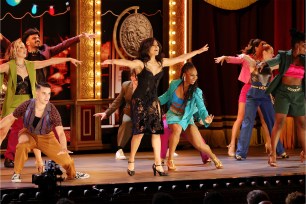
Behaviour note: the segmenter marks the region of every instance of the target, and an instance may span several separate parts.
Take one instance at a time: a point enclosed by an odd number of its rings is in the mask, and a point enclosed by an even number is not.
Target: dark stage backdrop
[[[238,103],[238,97],[243,83],[238,81],[240,66],[231,64],[224,63],[223,66],[214,63],[214,57],[225,55],[229,55],[233,56],[239,53],[247,44],[251,38],[260,38],[266,41],[274,47],[276,54],[278,49],[290,49],[290,38],[289,31],[291,27],[296,27],[299,31],[304,31],[305,8],[305,4],[304,0],[298,0],[292,1],[288,0],[260,0],[248,7],[240,10],[232,11],[220,9],[209,4],[202,0],[193,0],[192,43],[192,50],[197,49],[207,43],[209,44],[209,51],[191,59],[198,69],[199,77],[199,86],[203,91],[209,112],[217,116],[230,116],[237,115]]]

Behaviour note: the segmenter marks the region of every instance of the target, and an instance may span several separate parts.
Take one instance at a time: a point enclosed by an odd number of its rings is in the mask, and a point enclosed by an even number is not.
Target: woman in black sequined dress
[[[154,175],[156,175],[156,171],[160,176],[164,176],[168,175],[164,171],[161,165],[160,153],[161,149],[160,134],[162,134],[164,130],[160,106],[158,99],[157,90],[160,81],[163,75],[163,67],[167,67],[189,59],[196,55],[208,50],[208,45],[206,45],[200,49],[174,58],[163,58],[162,49],[161,45],[155,38],[148,38],[142,42],[138,51],[138,58],[134,60],[118,59],[112,59],[106,60],[101,64],[113,64],[121,66],[126,66],[131,69],[135,69],[138,80],[138,85],[132,96],[132,103],[131,107],[133,126],[133,137],[131,143],[131,151],[128,163],[127,173],[131,176],[135,175],[134,164],[135,156],[144,133],[152,134],[152,146],[153,148],[155,161],[152,167]]]

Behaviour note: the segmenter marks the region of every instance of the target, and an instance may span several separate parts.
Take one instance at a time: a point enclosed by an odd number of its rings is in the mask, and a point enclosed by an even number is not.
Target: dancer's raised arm
[[[40,61],[33,61],[34,63],[34,68],[36,69],[40,69],[50,65],[63,63],[69,61],[75,65],[76,66],[82,63],[78,60],[73,58],[49,58],[51,59]]]
[[[164,67],[171,66],[180,62],[186,61],[187,60],[193,57],[198,54],[202,54],[200,53],[207,51],[209,48],[207,43],[206,45],[199,49],[185,54],[183,54],[177,57],[171,58],[164,58],[163,61],[163,65]]]

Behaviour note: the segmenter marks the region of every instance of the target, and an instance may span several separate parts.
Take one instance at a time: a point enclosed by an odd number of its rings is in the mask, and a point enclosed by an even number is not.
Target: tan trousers
[[[23,169],[24,165],[28,158],[28,154],[31,150],[35,148],[40,150],[48,157],[56,163],[62,166],[66,171],[68,179],[72,179],[75,177],[76,173],[73,159],[69,155],[68,153],[57,155],[61,150],[61,146],[55,136],[53,132],[45,135],[37,135],[30,133],[27,129],[23,128],[19,133],[19,135],[26,134],[30,140],[24,143],[19,143],[16,148],[16,151],[14,163],[14,172],[19,175],[22,169]]]

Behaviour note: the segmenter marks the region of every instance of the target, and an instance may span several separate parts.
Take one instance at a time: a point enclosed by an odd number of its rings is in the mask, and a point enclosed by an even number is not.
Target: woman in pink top
[[[237,133],[242,123],[244,117],[245,111],[246,97],[247,93],[251,86],[250,82],[250,78],[251,74],[250,73],[249,64],[243,57],[243,55],[238,55],[237,57],[229,56],[223,56],[215,58],[215,63],[219,63],[223,64],[224,60],[228,63],[235,64],[241,64],[242,68],[238,80],[244,83],[244,85],[241,90],[239,98],[238,111],[237,118],[232,128],[231,142],[228,146],[228,155],[234,158],[235,154],[235,148]],[[248,45],[241,53],[250,55],[253,59],[258,60],[258,54],[256,55],[258,51],[260,46],[266,42],[259,39],[251,39]],[[259,114],[264,133],[266,143],[265,144],[266,152],[271,150],[271,141],[269,132],[260,109],[258,109],[258,114]]]

